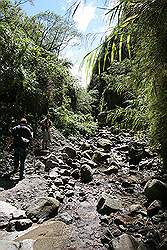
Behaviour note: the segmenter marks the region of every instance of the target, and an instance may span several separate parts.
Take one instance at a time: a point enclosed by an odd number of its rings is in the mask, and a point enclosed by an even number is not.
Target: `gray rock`
[[[108,194],[103,192],[100,197],[97,205],[97,209],[100,214],[105,215],[103,214],[110,215],[111,213],[112,212],[116,212],[122,209],[122,202],[118,199],[113,198],[112,196]]]
[[[8,225],[10,219],[11,221],[12,217],[12,215],[16,210],[17,212],[17,208],[13,206],[9,203],[2,201],[0,201],[0,227],[4,227]]]
[[[60,192],[61,191],[57,191],[53,193],[54,198],[61,202],[63,202],[63,200],[65,196],[65,195]]]
[[[72,171],[71,176],[75,179],[79,179],[80,177],[80,173],[79,169],[74,169],[76,170]]]
[[[86,142],[81,145],[81,150],[84,151],[89,150],[91,146],[89,143]]]
[[[105,161],[106,160],[108,159],[106,158],[110,158],[110,155],[105,153],[101,151],[95,151],[93,155],[92,160],[96,162],[97,163],[101,163]]]
[[[152,202],[147,209],[147,212],[148,216],[153,216],[157,214],[158,214],[159,211],[162,206],[161,202],[156,200]]]
[[[65,194],[66,197],[70,197],[74,196],[74,191],[70,190],[68,190]]]
[[[24,210],[19,209],[15,210],[12,214],[12,219],[24,219],[28,216],[26,216],[26,212]]]
[[[134,204],[130,206],[129,209],[129,213],[132,215],[138,214],[142,214],[146,216],[147,214],[146,210],[139,204]]]
[[[84,183],[88,183],[88,182],[92,181],[93,177],[93,175],[92,170],[90,166],[85,164],[85,166],[84,164],[81,168],[81,181]]]
[[[9,241],[4,240],[0,240],[0,250],[19,250],[20,249],[21,250],[20,245],[20,243],[19,242]]]
[[[12,220],[12,215],[8,215],[2,212],[0,212],[0,228],[6,227],[8,224],[10,220],[11,218]]]
[[[76,156],[76,150],[75,149],[71,147],[66,146],[63,148],[63,152],[67,154],[70,158],[75,158]]]
[[[27,217],[31,219],[31,218],[42,219],[48,219],[56,215],[57,214],[60,203],[59,202],[57,199],[49,197],[43,197],[32,203],[32,204],[27,210]]]
[[[144,188],[144,193],[150,202],[151,201],[158,200],[162,201],[162,203],[166,205],[167,203],[166,196],[167,198],[167,184],[164,183],[156,179],[152,180],[151,180],[147,182]]]
[[[65,162],[66,162],[69,157],[67,153],[62,153],[62,157]]]
[[[19,250],[27,250],[38,249],[42,250],[61,249],[68,249],[67,245],[67,241],[68,243],[71,236],[71,234],[72,228],[61,221],[53,221],[49,222],[45,222],[41,225],[37,226],[37,227],[30,230],[16,239],[16,241],[22,242],[24,247],[25,240],[28,239],[28,242],[26,241],[28,243],[34,242],[33,246],[32,248],[28,248],[28,244],[27,244],[27,248],[19,248]],[[30,242],[30,240],[34,240],[32,241]],[[6,249],[4,250],[8,250],[10,249]]]
[[[116,250],[124,250],[122,249],[129,250],[137,250],[139,245],[135,238],[133,236],[126,234],[122,234],[122,235],[112,240],[112,244],[113,248],[111,249]]]
[[[68,225],[72,223],[73,222],[73,218],[70,216],[72,215],[70,215],[66,212],[65,212],[61,214],[60,213],[59,217],[61,220],[62,221],[66,224]]]
[[[96,165],[98,164],[93,161],[85,158],[81,158],[81,162],[80,160],[81,165],[86,164],[90,166],[92,168],[97,168],[98,165]]]
[[[73,187],[75,186],[75,182],[73,180],[69,180],[68,184]]]
[[[69,182],[70,178],[67,176],[62,176],[62,180],[64,184],[67,184]]]
[[[86,152],[88,151],[85,151],[81,153],[81,156],[87,159],[91,160],[91,156]]]
[[[51,169],[60,167],[59,166],[59,164],[55,161],[51,160],[53,159],[48,159],[46,162],[45,167],[45,171],[49,171]]]
[[[109,175],[118,173],[118,167],[116,166],[111,166],[102,172],[104,172],[104,174]]]
[[[54,180],[54,182],[55,186],[59,186],[63,185],[63,182],[61,178],[58,178]]]
[[[60,171],[60,175],[63,176],[70,176],[71,174],[71,172],[66,169],[61,169]]]
[[[48,160],[50,160],[59,164],[60,164],[61,160],[53,153],[52,153],[46,157],[45,156],[45,160],[44,158],[45,162]]]
[[[35,164],[35,172],[38,173],[44,173],[45,171],[45,164],[43,163],[39,160],[37,160],[37,162]]]
[[[58,177],[59,176],[58,171],[59,171],[58,167],[54,167],[49,173],[49,177],[52,179],[54,179]]]
[[[102,139],[98,139],[97,143],[97,147],[103,148],[105,150],[110,150],[112,145],[112,142],[111,141],[107,139],[101,138]]]

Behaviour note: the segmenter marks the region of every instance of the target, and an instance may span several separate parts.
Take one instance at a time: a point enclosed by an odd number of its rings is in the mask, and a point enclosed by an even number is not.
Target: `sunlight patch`
[[[93,3],[87,4],[87,5],[83,3],[81,4],[80,5],[76,11],[76,12],[74,16],[74,20],[77,24],[78,25],[78,29],[81,31],[85,31],[87,28],[89,24],[96,16],[95,14],[96,8],[97,7],[93,6]]]

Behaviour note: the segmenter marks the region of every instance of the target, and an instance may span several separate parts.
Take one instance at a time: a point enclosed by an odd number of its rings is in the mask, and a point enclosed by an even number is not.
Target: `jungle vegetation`
[[[71,63],[60,57],[61,52],[68,44],[71,39],[81,37],[71,18],[69,23],[64,18],[48,11],[29,18],[22,10],[22,1],[1,0],[0,5],[0,60],[1,64],[0,73],[0,101],[1,109],[0,120],[1,124],[10,124],[13,117],[17,119],[26,113],[36,121],[44,114],[51,110],[57,127],[67,135],[79,130],[85,133],[94,127],[93,119],[97,119],[100,125],[107,125],[136,132],[147,133],[151,145],[160,152],[164,163],[164,169],[167,168],[167,50],[167,5],[165,0],[118,0],[115,7],[111,8],[110,1],[106,1],[106,14],[109,20],[109,34],[103,40],[102,44],[89,53],[85,58],[87,69],[91,71],[91,80],[87,91],[81,88],[70,72]],[[69,12],[73,16],[82,0],[75,0]],[[112,21],[115,17],[117,21],[116,27],[112,28]]]
[[[141,131],[149,136],[150,144],[159,151],[163,159],[164,169],[167,169],[167,42],[167,6],[166,1],[160,0],[119,0],[113,9],[106,11],[110,21],[109,28],[113,18],[117,16],[117,24],[112,31],[104,40],[103,44],[86,56],[92,66],[92,75],[89,90],[98,90],[98,97],[95,104],[94,115],[104,124],[110,125],[135,131]]]
[[[35,130],[39,120],[51,110],[52,119],[57,127],[62,130],[67,135],[73,133],[91,128],[92,119],[91,114],[81,113],[82,109],[80,103],[84,96],[80,93],[85,90],[78,86],[78,79],[75,79],[70,72],[71,62],[61,56],[61,52],[70,45],[71,41],[79,41],[82,36],[78,31],[72,19],[67,19],[51,12],[40,13],[34,16],[29,17],[22,9],[22,4],[27,1],[21,1],[2,0],[0,3],[0,52],[0,104],[1,108],[0,119],[0,127],[6,132],[12,124],[17,123],[22,116],[26,116],[31,123]],[[87,107],[90,109],[88,103]]]

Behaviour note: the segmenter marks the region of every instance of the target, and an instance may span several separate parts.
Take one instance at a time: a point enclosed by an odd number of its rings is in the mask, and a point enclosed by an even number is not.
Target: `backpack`
[[[18,126],[13,129],[15,129],[14,132],[14,138],[15,144],[20,146],[27,147],[29,144],[30,140],[27,138],[23,137],[21,131],[20,130],[21,128],[19,124]]]

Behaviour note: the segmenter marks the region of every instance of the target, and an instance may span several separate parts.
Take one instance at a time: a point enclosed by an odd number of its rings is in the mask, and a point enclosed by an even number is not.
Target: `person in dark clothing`
[[[12,128],[11,132],[13,137],[14,155],[14,171],[11,173],[13,174],[17,172],[19,167],[19,162],[20,164],[20,179],[23,179],[24,171],[24,165],[27,153],[27,148],[31,139],[32,139],[32,132],[28,126],[27,124],[27,120],[24,118],[23,117],[20,121],[20,124]]]

